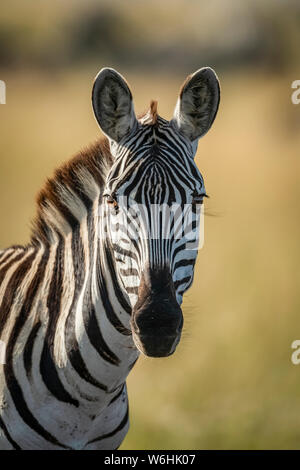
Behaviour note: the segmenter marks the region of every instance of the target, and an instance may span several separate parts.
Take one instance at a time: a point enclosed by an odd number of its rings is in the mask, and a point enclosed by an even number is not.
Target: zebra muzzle
[[[168,302],[163,303],[159,302],[154,303],[146,306],[138,311],[134,310],[132,314],[131,325],[133,339],[138,349],[147,356],[156,357],[165,357],[173,354],[180,340],[183,323],[183,317],[180,305]]]
[[[176,299],[173,281],[164,275],[161,282],[157,282],[157,276],[155,276],[155,282],[153,282],[153,276],[150,278],[152,282],[145,283],[144,278],[141,282],[138,301],[133,310],[131,320],[131,327],[134,341],[137,347],[143,354],[153,357],[165,357],[173,354],[180,340],[183,323],[183,317],[181,308]]]
[[[172,313],[166,314],[161,312],[158,307],[155,311],[151,308],[151,312],[140,312],[132,317],[132,332],[134,341],[138,349],[144,354],[151,357],[165,357],[173,354],[180,340],[183,321],[183,317],[180,310],[181,315]]]

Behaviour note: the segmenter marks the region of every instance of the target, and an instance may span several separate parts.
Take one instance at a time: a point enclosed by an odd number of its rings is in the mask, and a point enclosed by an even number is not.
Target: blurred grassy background
[[[163,3],[134,0],[130,2],[78,1],[11,0],[2,2],[0,12],[0,78],[7,84],[7,105],[0,105],[0,248],[28,241],[31,221],[35,211],[34,197],[44,180],[58,164],[98,137],[100,132],[92,114],[90,100],[92,80],[102,66],[115,66],[130,82],[138,113],[147,107],[151,98],[159,99],[159,113],[166,118],[171,118],[179,88],[186,75],[204,65],[214,66],[220,78],[222,90],[220,112],[212,129],[199,144],[197,163],[204,176],[210,199],[206,202],[205,245],[199,254],[194,284],[184,300],[185,328],[184,335],[175,355],[164,360],[141,358],[129,376],[128,384],[132,425],[122,449],[225,449],[300,448],[300,368],[291,363],[291,342],[300,337],[299,214],[300,184],[300,107],[291,103],[291,82],[300,78],[299,48],[300,40],[300,7],[296,1],[249,1],[241,2],[212,0],[206,5],[196,1],[170,0]]]

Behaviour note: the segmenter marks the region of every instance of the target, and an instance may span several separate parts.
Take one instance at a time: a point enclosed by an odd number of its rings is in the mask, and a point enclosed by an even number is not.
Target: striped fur
[[[196,250],[185,250],[186,239],[175,238],[176,222],[173,216],[168,239],[164,239],[159,223],[157,236],[152,239],[141,236],[150,226],[141,226],[137,237],[132,239],[120,230],[106,232],[107,219],[111,228],[118,210],[107,203],[107,195],[116,198],[126,197],[129,202],[125,216],[135,223],[130,210],[134,201],[143,204],[148,212],[149,225],[154,224],[150,208],[152,204],[171,204],[175,201],[181,207],[193,200],[193,194],[205,196],[203,179],[194,163],[195,144],[179,133],[176,123],[166,121],[157,115],[157,103],[152,103],[149,112],[134,125],[121,141],[105,138],[82,152],[55,172],[38,196],[38,210],[29,246],[15,246],[0,252],[0,338],[6,345],[5,364],[0,366],[0,449],[115,449],[120,445],[128,430],[128,406],[126,378],[143,348],[132,332],[132,312],[139,299],[142,278],[152,269],[167,268],[171,274],[178,304],[182,302],[182,295],[192,282]],[[112,131],[116,137],[125,129],[125,121],[122,116],[122,127]],[[109,115],[109,130],[114,126],[113,117]]]

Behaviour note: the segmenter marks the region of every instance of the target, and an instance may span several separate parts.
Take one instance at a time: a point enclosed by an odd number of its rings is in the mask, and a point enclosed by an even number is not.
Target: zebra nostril
[[[170,305],[170,300],[167,309],[164,303],[164,308],[162,308],[162,304],[148,306],[146,308],[133,313],[131,321],[132,328],[135,333],[139,335],[148,336],[156,335],[159,337],[177,337],[181,332],[183,324],[183,316],[179,306]]]

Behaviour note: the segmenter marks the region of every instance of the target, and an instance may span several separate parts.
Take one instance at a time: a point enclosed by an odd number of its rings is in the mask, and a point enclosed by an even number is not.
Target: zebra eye
[[[203,204],[203,198],[205,197],[209,197],[205,194],[200,194],[194,193],[193,196],[192,204],[196,205],[197,204]]]
[[[113,196],[109,195],[105,195],[107,204],[112,207],[116,209],[118,209],[118,205],[117,201]]]
[[[196,205],[197,204],[203,204],[203,195],[196,195],[194,196],[193,197],[192,204]]]

